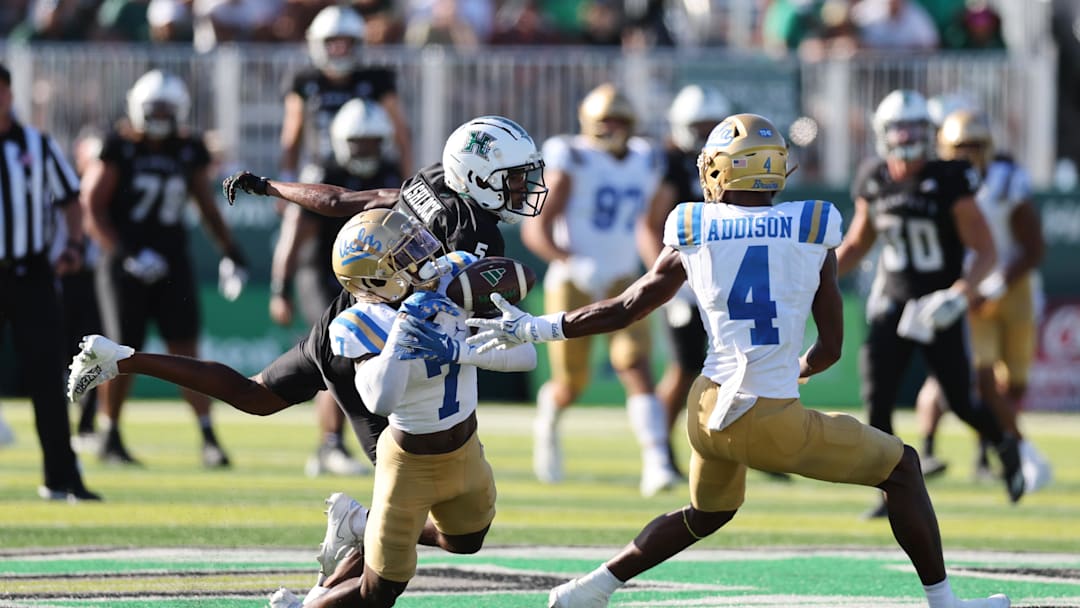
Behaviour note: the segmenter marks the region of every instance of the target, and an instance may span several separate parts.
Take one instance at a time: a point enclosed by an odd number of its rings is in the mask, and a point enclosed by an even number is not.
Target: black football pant
[[[997,445],[1003,438],[1001,427],[992,412],[974,399],[972,372],[966,334],[967,320],[962,317],[950,327],[936,333],[932,342],[926,345],[897,336],[896,329],[903,307],[903,303],[897,303],[888,310],[871,319],[868,337],[861,349],[859,362],[862,379],[862,397],[869,409],[869,425],[893,435],[892,416],[900,384],[915,349],[921,349],[929,369],[939,383],[946,399],[954,413],[986,439]]]
[[[10,322],[18,366],[26,390],[33,404],[36,429],[44,457],[44,484],[54,490],[74,490],[82,487],[82,481],[71,446],[68,410],[64,387],[64,358],[67,351],[62,330],[60,302],[52,269],[44,255],[23,263],[0,264],[0,326]]]

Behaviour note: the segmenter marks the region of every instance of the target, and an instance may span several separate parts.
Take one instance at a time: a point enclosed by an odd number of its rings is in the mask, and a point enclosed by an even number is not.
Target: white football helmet
[[[917,90],[897,89],[888,94],[879,104],[873,116],[872,123],[876,139],[876,149],[881,158],[892,157],[907,160],[913,160],[927,158],[931,149],[934,131],[926,100]]]
[[[393,135],[393,126],[388,114],[377,103],[359,98],[355,98],[343,105],[336,114],[331,124],[330,131],[331,144],[336,162],[351,173],[363,177],[371,177],[378,170],[383,142]]]
[[[310,57],[315,66],[326,71],[339,74],[347,73],[355,67],[357,60],[357,49],[364,38],[365,26],[363,18],[354,10],[346,6],[332,5],[321,10],[312,21],[306,31],[306,37]],[[352,39],[351,45],[344,54],[332,54],[328,47],[328,41],[335,38],[343,38]]]
[[[135,130],[153,138],[164,138],[175,132],[178,126],[186,120],[191,103],[187,87],[181,79],[174,75],[156,69],[148,72],[139,78],[128,92],[127,97],[128,116],[132,126]]]
[[[691,84],[682,88],[673,100],[668,113],[672,140],[678,148],[687,153],[696,153],[700,152],[713,128],[731,113],[731,104],[715,87]]]
[[[448,138],[443,151],[442,161],[446,186],[497,215],[501,221],[513,224],[540,213],[548,192],[543,180],[543,160],[531,136],[516,122],[500,116],[484,116],[473,119],[457,128]]]

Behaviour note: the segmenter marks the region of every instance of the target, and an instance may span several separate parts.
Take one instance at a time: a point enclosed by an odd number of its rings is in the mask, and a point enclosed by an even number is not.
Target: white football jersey
[[[1024,169],[1007,160],[995,160],[989,166],[980,188],[976,193],[975,199],[980,210],[986,219],[995,244],[998,268],[1003,268],[1020,256],[1020,249],[1012,232],[1010,218],[1018,205],[1030,198],[1032,191],[1029,175]]]
[[[709,349],[702,374],[721,385],[737,373],[739,352],[746,357],[746,369],[739,392],[767,398],[793,398],[798,396],[799,362],[807,319],[819,284],[820,270],[828,250],[837,247],[842,239],[840,214],[830,202],[812,200],[780,203],[770,207],[744,207],[721,203],[681,203],[667,216],[663,243],[678,250],[708,333]]]
[[[411,434],[424,434],[448,429],[461,422],[476,410],[478,398],[476,367],[471,365],[447,364],[442,365],[424,360],[408,360],[409,372],[407,387],[401,401],[388,417],[390,425]],[[379,354],[383,349],[397,313],[395,308],[384,304],[360,302],[345,310],[332,321],[329,330],[334,355],[355,359],[368,354]],[[456,317],[446,313],[439,313],[434,319],[443,332],[462,341],[470,334],[464,322],[465,314]],[[357,367],[357,374],[365,373],[364,364]]]
[[[563,172],[571,177],[571,191],[564,214],[555,220],[553,237],[556,244],[575,255],[594,259],[598,270],[596,280],[609,284],[617,279],[639,274],[640,262],[634,238],[635,225],[659,186],[663,173],[663,157],[647,140],[637,137],[629,138],[627,155],[621,160],[595,147],[588,138],[579,135],[554,137],[543,143],[542,154],[547,168]]]

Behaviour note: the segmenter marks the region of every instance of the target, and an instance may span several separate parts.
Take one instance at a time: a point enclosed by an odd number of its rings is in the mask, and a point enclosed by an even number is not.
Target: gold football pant
[[[547,347],[553,381],[570,386],[575,393],[580,393],[587,386],[590,376],[589,358],[593,335],[561,341],[548,342]],[[644,357],[648,356],[650,349],[650,332],[647,317],[627,327],[610,334],[610,359],[612,367],[617,371],[625,370]],[[577,288],[569,281],[545,290],[545,313],[573,310],[594,302],[593,297]],[[611,297],[620,293],[636,279],[630,278],[617,280],[603,297]]]
[[[383,432],[378,441],[376,466],[372,502],[364,537],[365,564],[383,578],[391,581],[407,582],[415,575],[417,560],[416,544],[429,513],[438,530],[448,535],[463,535],[479,532],[491,524],[495,514],[496,490],[492,471],[484,456],[483,449],[475,432],[461,448],[445,454],[427,455],[410,454],[401,449],[389,432]]]
[[[1035,315],[1031,279],[1030,274],[1014,283],[1000,300],[988,303],[977,312],[969,316],[974,364],[977,369],[997,366],[999,373],[1003,373],[1010,386],[1025,386],[1034,355],[1036,340]]]
[[[744,502],[746,471],[748,467],[765,471],[791,473],[825,481],[875,486],[885,480],[900,461],[904,446],[900,439],[868,426],[846,414],[826,414],[804,407],[798,399],[759,398],[751,409],[721,431],[711,431],[706,424],[716,404],[718,385],[702,376],[695,381],[688,398],[687,428],[692,451],[690,471],[691,504],[697,509],[709,512],[734,511]]]

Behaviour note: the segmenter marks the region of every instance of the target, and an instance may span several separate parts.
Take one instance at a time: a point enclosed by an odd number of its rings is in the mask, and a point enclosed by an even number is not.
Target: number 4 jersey
[[[799,361],[806,324],[819,283],[820,270],[828,250],[840,245],[842,220],[836,208],[827,201],[813,200],[779,203],[772,206],[746,207],[722,203],[681,203],[667,216],[663,243],[679,251],[689,285],[695,293],[709,339],[709,348],[702,374],[720,385],[735,375],[739,364],[736,349],[747,358],[747,367],[739,391],[767,398],[793,398],[798,396]]]
[[[884,295],[895,301],[905,301],[948,287],[960,277],[963,269],[964,247],[958,235],[952,207],[959,198],[972,195],[979,186],[979,176],[967,161],[928,161],[915,178],[898,182],[891,179],[884,160],[876,159],[862,166],[853,184],[852,197],[866,199],[871,220],[882,246],[878,269],[879,283]]]
[[[196,174],[210,163],[209,153],[201,137],[178,135],[156,142],[136,140],[114,133],[105,140],[100,159],[118,171],[118,180],[113,198],[109,204],[109,215],[121,241],[128,250],[135,251],[143,247],[150,247],[168,257],[186,254],[186,230],[182,223],[184,207],[190,198],[190,185]]]

